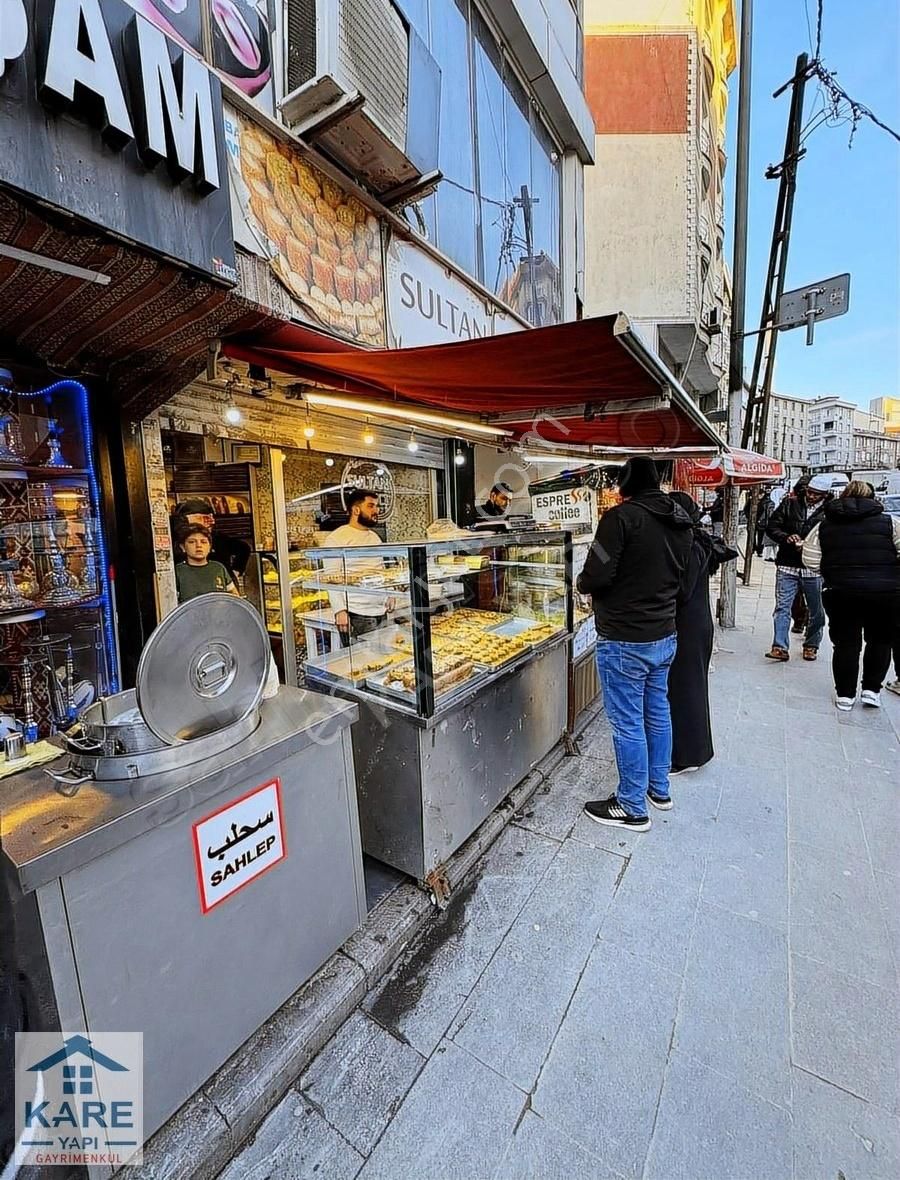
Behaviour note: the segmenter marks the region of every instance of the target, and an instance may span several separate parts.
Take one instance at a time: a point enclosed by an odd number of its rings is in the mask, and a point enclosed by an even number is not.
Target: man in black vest
[[[825,586],[824,599],[833,647],[833,671],[837,709],[850,712],[857,700],[860,654],[865,636],[861,698],[863,706],[877,708],[881,706],[880,692],[890,666],[892,641],[900,624],[900,522],[884,512],[882,504],[875,499],[871,485],[856,480],[848,485],[840,498],[825,505],[823,521],[809,533],[803,547],[803,563],[809,569],[821,572]]]

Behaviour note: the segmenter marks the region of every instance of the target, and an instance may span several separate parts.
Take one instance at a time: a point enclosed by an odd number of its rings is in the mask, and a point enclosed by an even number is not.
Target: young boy
[[[178,544],[186,560],[175,567],[179,602],[183,602],[203,594],[214,592],[238,594],[230,573],[220,562],[208,560],[212,544],[211,532],[201,525],[190,525],[180,536]]]

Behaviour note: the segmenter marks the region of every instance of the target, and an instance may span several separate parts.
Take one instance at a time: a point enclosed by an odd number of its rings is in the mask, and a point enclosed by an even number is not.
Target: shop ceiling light
[[[406,408],[375,403],[323,393],[306,393],[306,400],[311,405],[352,411],[392,418],[401,421],[452,429],[465,433],[480,434],[493,437],[511,437],[512,431],[484,424]]]
[[[313,427],[310,417],[309,408],[307,405],[307,419],[306,424],[303,429],[303,435],[306,440],[310,440],[315,436],[316,432],[314,425]]]
[[[226,420],[229,424],[236,425],[241,422],[242,418],[241,411],[236,407],[232,406],[227,408],[224,415]]]
[[[362,439],[365,446],[371,446],[375,444],[375,436],[368,424],[368,418],[366,421],[366,426]]]
[[[335,461],[332,457],[325,458],[325,466],[330,468],[334,466]]]
[[[411,431],[408,443],[407,444],[407,449],[412,453],[419,451],[419,445],[414,436],[413,430]]]
[[[457,451],[454,456],[454,461],[457,466],[461,466],[465,465],[466,461],[466,457],[464,453],[460,451]]]

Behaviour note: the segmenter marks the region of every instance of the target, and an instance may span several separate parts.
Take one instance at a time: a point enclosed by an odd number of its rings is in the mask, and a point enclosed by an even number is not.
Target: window
[[[410,217],[413,227],[425,232],[450,257],[533,323],[555,323],[562,317],[559,266],[561,254],[561,182],[558,155],[527,92],[483,18],[467,0],[400,0],[401,7],[426,41],[442,72],[439,166],[444,176],[433,199],[419,203],[419,218]]]

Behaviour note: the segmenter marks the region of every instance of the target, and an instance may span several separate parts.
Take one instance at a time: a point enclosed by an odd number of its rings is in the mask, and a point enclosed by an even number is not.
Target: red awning
[[[601,444],[642,448],[719,445],[719,437],[672,374],[632,330],[625,315],[613,315],[469,341],[400,350],[366,350],[322,336],[323,346],[310,347],[311,330],[288,323],[266,332],[225,340],[222,348],[228,356],[334,389],[406,404],[414,403],[435,409],[473,415],[512,431],[515,435],[564,444]]]
[[[785,472],[783,463],[775,459],[749,451],[738,449],[729,449],[720,456],[706,460],[679,460],[676,480],[679,486],[716,487],[723,485],[730,480],[737,485],[742,486],[783,480]]]

